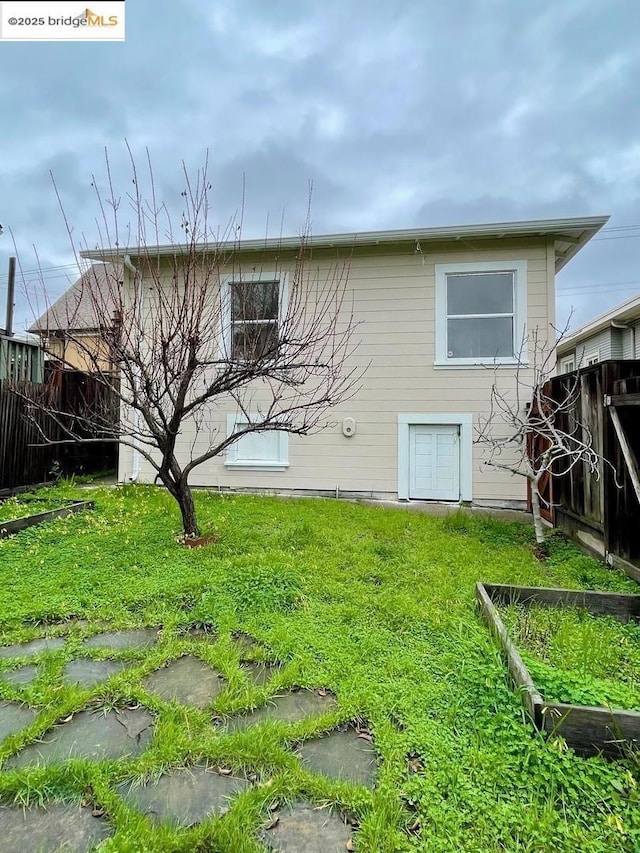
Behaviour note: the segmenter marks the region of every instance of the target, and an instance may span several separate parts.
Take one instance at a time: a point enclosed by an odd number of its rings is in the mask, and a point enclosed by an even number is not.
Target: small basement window
[[[261,470],[285,470],[288,466],[288,433],[280,430],[266,430],[262,432],[250,432],[235,441],[227,450],[225,466],[244,469]],[[245,416],[229,414],[227,418],[227,436],[249,424],[249,420]],[[261,415],[251,415],[251,423],[259,423]]]

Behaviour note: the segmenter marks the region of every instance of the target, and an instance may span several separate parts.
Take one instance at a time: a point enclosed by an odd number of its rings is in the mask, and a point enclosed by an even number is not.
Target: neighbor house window
[[[276,357],[280,338],[280,326],[286,303],[286,278],[282,275],[252,274],[228,277],[223,282],[222,300],[223,312],[223,338],[225,345],[225,356],[235,361],[249,361],[261,359],[272,359]]]
[[[560,373],[567,373],[571,372],[575,370],[575,358],[576,357],[572,356],[567,358],[562,359],[560,367]]]
[[[503,265],[490,263],[436,265],[436,365],[465,365],[518,362],[524,342],[526,326],[526,261],[508,262]]]
[[[593,365],[599,363],[600,359],[599,351],[588,354],[585,358],[587,366]]]
[[[281,430],[266,430],[262,432],[250,432],[240,438],[228,447],[225,464],[230,467],[262,470],[285,470],[288,466],[288,433]],[[238,414],[228,414],[227,419],[227,432],[228,436],[252,423],[258,423],[261,419],[260,414],[252,414],[248,417]]]

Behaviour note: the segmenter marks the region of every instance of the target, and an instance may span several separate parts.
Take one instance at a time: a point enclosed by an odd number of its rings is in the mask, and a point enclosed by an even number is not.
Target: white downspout
[[[635,327],[633,323],[623,323],[615,321],[611,321],[610,324],[611,327],[617,329],[630,331],[632,359],[636,359],[636,340]]]
[[[141,456],[137,446],[136,435],[139,431],[140,425],[140,411],[134,408],[133,418],[134,428],[131,481],[137,481],[140,471]],[[142,311],[144,295],[141,279],[138,278],[138,270],[132,263],[129,255],[125,254],[123,261],[125,267],[134,275],[134,283],[138,280],[138,291],[135,295],[136,309],[139,313],[140,319],[142,316]],[[136,382],[140,379],[138,368],[134,372]]]

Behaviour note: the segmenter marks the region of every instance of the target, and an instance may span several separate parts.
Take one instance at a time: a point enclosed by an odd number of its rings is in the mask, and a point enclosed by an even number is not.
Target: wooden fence
[[[591,474],[585,464],[575,466],[568,475],[553,479],[551,496],[554,524],[572,535],[612,565],[618,565],[640,581],[640,476],[638,466],[640,458],[640,360],[605,361],[579,370],[579,393],[573,412],[563,413],[559,425],[568,429],[572,418],[582,423],[591,434],[594,448],[605,461],[601,464],[597,475]],[[575,374],[551,379],[552,395],[559,400],[567,383],[575,381]]]
[[[91,429],[83,423],[94,419],[96,413],[111,423],[117,423],[118,413],[117,401],[109,391],[88,374],[65,370],[48,371],[44,383],[19,382],[15,383],[0,382],[0,491],[6,492],[23,486],[47,482],[54,478],[54,471],[67,475],[90,473],[115,468],[117,460],[117,446],[111,442],[46,444],[42,435],[53,441],[63,439],[63,431],[44,411],[43,406],[64,413],[64,417],[74,422],[74,427],[82,436],[92,437]]]

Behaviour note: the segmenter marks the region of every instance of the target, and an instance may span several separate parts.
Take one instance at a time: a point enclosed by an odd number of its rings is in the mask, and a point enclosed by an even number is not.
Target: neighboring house
[[[15,381],[27,381],[35,383],[42,383],[44,374],[44,357],[39,341],[20,339],[13,336],[7,336],[0,328],[0,381],[6,380]]]
[[[497,371],[503,389],[514,383],[524,337],[536,327],[541,338],[553,345],[555,313],[555,275],[608,220],[596,217],[321,236],[311,238],[312,268],[324,275],[339,258],[350,258],[348,311],[359,321],[357,364],[370,364],[358,394],[332,411],[331,426],[313,436],[299,437],[280,432],[247,435],[225,454],[195,469],[190,481],[199,486],[297,493],[445,501],[525,507],[526,481],[504,471],[483,468],[481,450],[473,441],[478,418],[489,414],[491,389]],[[239,241],[222,247],[231,264],[222,271],[222,287],[235,283],[239,267],[261,270],[243,281],[263,282],[278,291],[272,302],[282,310],[288,275],[293,269],[301,238]],[[179,441],[184,456],[207,439],[209,425],[225,434],[240,418],[232,399],[221,401],[201,439],[195,425],[187,425]],[[119,478],[153,482],[155,473],[133,448],[120,447]],[[140,249],[122,248],[84,253],[93,260],[139,263]],[[176,256],[176,246],[144,246],[142,260],[169,264]],[[526,376],[530,351],[521,353]],[[232,320],[221,334],[230,338]],[[131,285],[127,266],[124,290]],[[277,307],[272,326],[277,330]]]
[[[640,358],[640,295],[637,295],[613,308],[562,338],[557,345],[557,371],[561,374],[607,360],[636,359]]]
[[[114,282],[122,281],[122,269],[119,265],[101,263],[90,266],[77,281],[67,289],[57,301],[41,315],[28,331],[41,336],[48,360],[60,363],[63,367],[85,371],[93,371],[92,359],[96,356],[100,370],[108,371],[112,368],[109,349],[104,337],[104,330],[99,327],[91,295],[100,292],[107,298],[114,292]]]

